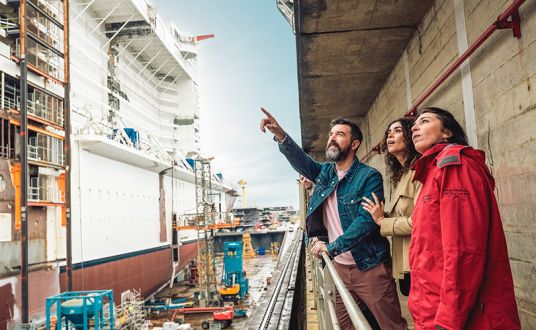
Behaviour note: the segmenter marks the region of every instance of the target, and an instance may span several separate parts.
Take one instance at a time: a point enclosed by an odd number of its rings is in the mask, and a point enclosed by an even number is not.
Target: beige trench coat
[[[419,181],[412,182],[414,171],[410,170],[403,175],[395,190],[395,191],[385,209],[385,217],[381,223],[380,230],[382,236],[392,236],[392,249],[393,269],[392,273],[394,278],[402,279],[405,273],[409,272],[409,244],[410,246],[412,223],[411,216],[415,202],[422,185]]]

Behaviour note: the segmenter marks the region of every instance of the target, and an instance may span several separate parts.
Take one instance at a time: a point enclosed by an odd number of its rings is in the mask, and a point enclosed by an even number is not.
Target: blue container
[[[257,249],[259,255],[265,255],[266,251],[265,252],[265,247],[259,247],[258,250]]]

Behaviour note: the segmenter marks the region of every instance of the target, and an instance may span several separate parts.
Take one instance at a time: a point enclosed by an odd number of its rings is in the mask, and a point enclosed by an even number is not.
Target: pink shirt
[[[332,192],[323,203],[323,221],[328,233],[329,244],[330,243],[336,240],[339,236],[343,234],[343,231],[338,211],[337,194],[337,188]],[[355,265],[355,261],[350,251],[342,253],[334,258],[337,263],[347,265]],[[344,177],[347,171],[337,171],[338,176],[340,181]]]

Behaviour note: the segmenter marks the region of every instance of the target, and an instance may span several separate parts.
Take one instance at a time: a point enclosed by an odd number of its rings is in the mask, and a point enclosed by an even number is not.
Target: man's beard
[[[342,149],[339,145],[334,142],[333,142],[326,148],[326,152],[325,154],[327,159],[336,162],[340,161],[346,158],[348,155],[350,151],[350,147],[349,145],[346,149]]]

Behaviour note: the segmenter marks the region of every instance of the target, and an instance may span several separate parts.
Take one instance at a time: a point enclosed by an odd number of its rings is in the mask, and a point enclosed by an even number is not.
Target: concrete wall
[[[456,72],[424,105],[432,105],[449,109],[466,128],[472,144],[486,152],[487,162],[496,180],[497,185],[496,192],[506,234],[520,316],[524,329],[536,329],[536,220],[536,133],[535,129],[536,117],[536,2],[527,1],[520,9],[522,34],[520,39],[513,38],[511,30],[496,31],[471,58],[461,71]],[[437,0],[425,17],[365,118],[366,143],[360,151],[361,156],[380,140],[388,122],[401,116],[418,97],[460,53],[482,33],[511,2],[504,0]],[[384,169],[383,158],[374,154],[367,162],[376,167]]]

